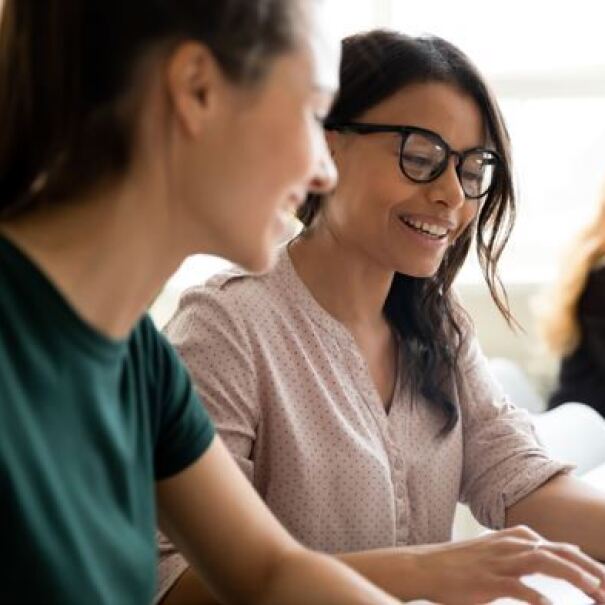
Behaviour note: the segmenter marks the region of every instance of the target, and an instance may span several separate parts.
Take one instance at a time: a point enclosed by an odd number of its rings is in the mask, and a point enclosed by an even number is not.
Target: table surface
[[[554,605],[589,605],[595,602],[569,584],[565,582],[545,576],[537,575],[524,577],[524,580],[527,585],[537,590],[549,598]],[[588,482],[593,486],[605,491],[605,463],[585,474],[582,478]],[[495,600],[491,605],[519,605],[521,602],[517,600],[508,598]],[[409,605],[430,605],[430,602],[423,600],[409,602]]]

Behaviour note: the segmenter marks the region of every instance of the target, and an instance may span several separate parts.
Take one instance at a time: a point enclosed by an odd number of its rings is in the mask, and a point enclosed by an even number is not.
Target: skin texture
[[[507,527],[521,522],[529,525],[538,531],[554,540],[567,541],[581,546],[583,550],[599,561],[605,562],[605,494],[600,490],[593,488],[580,479],[572,476],[558,476],[508,509],[507,514]]]
[[[268,269],[273,259],[271,250],[280,231],[278,213],[300,201],[307,189],[326,190],[334,185],[335,175],[316,116],[325,113],[335,91],[316,77],[310,41],[306,40],[300,48],[275,60],[265,81],[252,90],[228,82],[206,47],[186,41],[166,56],[150,56],[138,76],[140,109],[137,120],[133,162],[121,180],[102,186],[88,197],[49,205],[13,221],[0,224],[0,231],[15,243],[40,267],[84,320],[108,337],[125,338],[164,282],[189,253],[204,252],[221,254],[251,269]],[[179,544],[225,602],[259,604],[296,603],[392,605],[396,601],[334,559],[305,550],[280,527],[228,455],[218,436],[204,456],[185,470],[157,485],[158,513],[165,531]],[[337,62],[333,62],[331,79],[336,80]]]
[[[363,136],[328,133],[329,147],[339,171],[339,183],[307,233],[290,244],[290,252],[295,268],[318,302],[351,331],[363,352],[383,401],[389,402],[395,380],[395,344],[391,329],[381,312],[395,270],[418,276],[431,276],[438,268],[446,248],[427,247],[399,224],[399,215],[448,220],[455,226],[448,238],[450,242],[471,224],[477,213],[478,201],[464,200],[451,159],[447,172],[430,184],[415,184],[401,175],[397,163],[398,138],[387,134]],[[605,499],[575,479],[557,477],[509,509],[507,519],[508,529],[465,542],[341,554],[338,558],[401,600],[427,598],[439,603],[469,605],[509,595],[533,604],[542,603],[541,596],[520,581],[522,575],[541,572],[565,579],[605,602],[605,594],[595,589],[595,580],[605,582],[605,569],[585,554],[559,540],[576,543],[592,555],[602,558]],[[457,151],[485,144],[481,116],[473,101],[453,87],[435,83],[407,87],[367,112],[358,121],[411,125],[435,130]],[[217,602],[194,571],[187,570],[166,597],[163,605],[184,605]],[[555,542],[550,542],[526,525],[531,525]],[[579,515],[584,515],[585,524],[577,524]]]

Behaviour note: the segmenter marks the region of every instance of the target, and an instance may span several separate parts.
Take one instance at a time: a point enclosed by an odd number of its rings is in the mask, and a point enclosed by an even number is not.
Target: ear
[[[206,121],[219,105],[218,100],[223,79],[222,72],[216,60],[210,50],[202,44],[194,42],[186,42],[177,47],[168,59],[167,76],[168,93],[177,118],[190,136],[197,138],[203,130]]]

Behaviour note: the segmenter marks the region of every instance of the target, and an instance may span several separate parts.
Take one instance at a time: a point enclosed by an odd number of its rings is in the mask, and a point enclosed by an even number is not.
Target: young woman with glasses
[[[219,253],[254,271],[272,264],[272,249],[289,212],[309,190],[328,190],[335,177],[317,117],[326,115],[337,83],[338,49],[331,53],[316,16],[318,3],[293,0],[4,0],[0,33],[0,433],[1,603],[149,603],[153,599],[156,569],[155,519],[183,549],[223,603],[392,604],[396,601],[339,562],[301,547],[274,519],[222,445],[177,356],[144,313],[162,285],[188,254],[199,252]]]
[[[377,31],[351,37],[344,42],[340,92],[325,122],[326,136],[340,178],[333,192],[309,196],[297,213],[305,225],[300,235],[281,249],[276,270],[262,277],[234,269],[186,292],[166,332],[185,360],[223,438],[252,483],[276,515],[303,543],[332,553],[402,600],[421,597],[453,604],[484,602],[507,595],[538,605],[542,598],[519,579],[537,571],[569,580],[587,593],[603,596],[596,588],[605,578],[602,566],[559,539],[578,543],[588,554],[605,560],[605,498],[567,475],[568,467],[549,459],[536,440],[528,415],[508,402],[490,375],[468,319],[451,286],[474,241],[494,301],[510,320],[495,268],[513,223],[514,205],[508,137],[500,112],[482,77],[461,52],[443,39]],[[204,589],[184,563],[164,544],[163,588],[175,584],[165,602],[180,603],[179,595]],[[468,542],[448,545],[457,501],[467,502],[482,524],[502,531]]]

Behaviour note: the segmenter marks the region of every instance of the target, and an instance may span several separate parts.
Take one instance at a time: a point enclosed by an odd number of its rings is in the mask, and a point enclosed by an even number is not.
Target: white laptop
[[[537,574],[530,576],[526,576],[523,580],[525,584],[539,592],[545,596],[555,605],[593,605],[595,601],[567,582],[542,575]],[[518,605],[520,602],[514,599],[498,599],[493,605]]]
[[[553,605],[594,605],[595,601],[583,594],[583,593],[567,582],[538,574],[530,576],[523,577],[524,583],[539,592],[550,600]],[[503,598],[492,602],[492,605],[519,605],[523,603],[515,599],[507,598]],[[408,605],[430,605],[429,601],[420,600],[422,601],[413,601]]]

